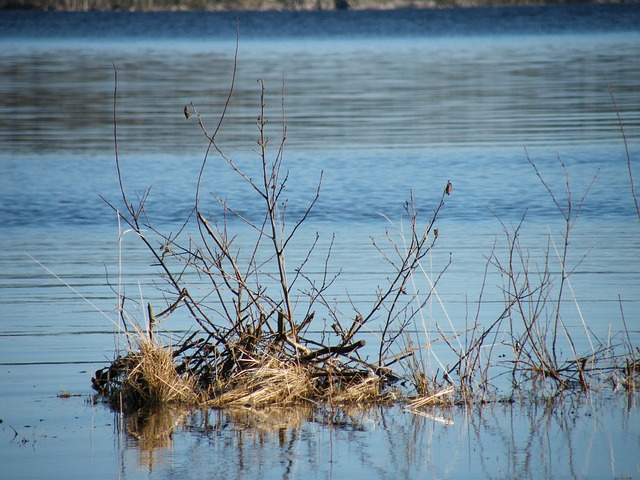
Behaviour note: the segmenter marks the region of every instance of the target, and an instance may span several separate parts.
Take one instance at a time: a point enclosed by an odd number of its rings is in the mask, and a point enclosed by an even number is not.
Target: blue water
[[[270,155],[275,156],[281,137],[283,102],[287,131],[285,154],[289,222],[303,215],[322,173],[321,197],[290,248],[289,269],[305,258],[307,245],[319,232],[319,252],[325,251],[335,234],[329,273],[342,272],[329,295],[346,318],[369,307],[390,270],[371,242],[385,243],[386,229],[400,245],[403,206],[411,191],[422,223],[428,221],[448,180],[454,185],[437,223],[441,235],[415,283],[419,291],[451,261],[437,288],[438,296],[424,310],[424,325],[461,332],[474,320],[481,293],[480,325],[490,324],[503,309],[502,277],[492,268],[484,280],[486,259],[494,248],[502,260],[507,253],[502,226],[524,220],[521,240],[533,272],[544,265],[548,248],[552,273],[560,274],[552,242],[561,245],[562,216],[527,158],[533,161],[563,209],[567,204],[567,177],[574,207],[584,202],[570,239],[571,288],[563,303],[563,316],[580,352],[589,352],[591,340],[620,345],[623,314],[636,346],[640,335],[640,228],[631,190],[627,152],[609,86],[621,117],[637,190],[640,171],[640,10],[639,4],[374,12],[222,13],[102,13],[0,12],[0,436],[0,461],[10,478],[36,478],[55,470],[53,478],[86,477],[87,468],[107,478],[151,478],[182,474],[194,464],[199,478],[209,472],[199,458],[224,457],[223,469],[246,478],[296,478],[296,472],[332,479],[367,471],[367,477],[416,477],[429,465],[437,476],[595,478],[638,475],[638,425],[637,410],[580,400],[573,413],[496,408],[487,413],[458,410],[442,414],[456,426],[394,410],[362,416],[351,433],[309,418],[263,437],[250,427],[246,452],[257,463],[245,463],[241,454],[227,458],[227,446],[242,444],[243,419],[215,416],[215,435],[201,434],[203,419],[178,420],[173,443],[154,451],[125,433],[133,428],[107,409],[86,403],[91,372],[105,365],[124,341],[115,335],[117,283],[128,291],[130,315],[143,319],[145,302],[164,305],[155,265],[133,235],[125,234],[120,265],[117,218],[100,196],[122,207],[115,169],[113,127],[114,65],[117,72],[118,148],[127,191],[132,199],[151,186],[146,206],[152,226],[165,233],[178,231],[193,208],[195,186],[207,144],[195,121],[184,119],[183,105],[193,102],[211,130],[216,124],[230,88],[238,20],[240,37],[234,93],[219,139],[222,149],[252,176],[258,174],[256,117],[259,112],[259,77],[265,81]],[[202,198],[207,210],[220,218],[221,211],[209,192],[222,196],[248,219],[259,219],[260,200],[214,155],[205,167]],[[253,236],[240,222],[229,220],[240,249],[250,248]],[[186,316],[174,315],[165,328],[178,334],[194,326]],[[585,438],[607,446],[609,454],[566,462],[594,449]],[[315,279],[325,268],[321,253],[306,265]],[[465,452],[452,465],[444,445]],[[400,464],[380,453],[399,450],[404,456]],[[63,390],[83,395],[65,400],[54,397]],[[182,238],[198,232],[189,223]],[[613,425],[609,435],[598,426]],[[366,341],[375,344],[375,330]]]

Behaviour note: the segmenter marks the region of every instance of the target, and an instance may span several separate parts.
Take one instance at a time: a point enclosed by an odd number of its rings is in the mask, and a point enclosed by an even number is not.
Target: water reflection
[[[178,426],[183,426],[187,413],[184,408],[177,406],[164,406],[160,408],[144,409],[126,415],[126,431],[128,435],[135,439],[137,448],[143,451],[152,451],[157,448],[170,447],[173,433]]]
[[[415,478],[594,478],[635,476],[640,470],[638,431],[637,396],[618,399],[626,405],[597,394],[588,397],[577,396],[546,402],[530,402],[469,407],[431,408],[412,413],[401,406],[368,408],[353,410],[333,410],[328,407],[310,407],[264,410],[245,408],[230,410],[200,410],[183,417],[173,412],[156,412],[141,421],[140,417],[126,421],[128,434],[138,439],[134,444],[127,442],[127,448],[140,452],[141,467],[165,476],[196,478],[209,475],[214,464],[216,478],[313,478]]]

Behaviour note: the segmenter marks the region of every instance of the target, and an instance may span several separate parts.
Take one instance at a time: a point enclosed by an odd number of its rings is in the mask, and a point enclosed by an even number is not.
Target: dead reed
[[[237,406],[247,405],[254,407],[261,407],[271,405],[287,405],[298,404],[316,398],[317,394],[309,369],[299,365],[286,363],[276,358],[270,358],[245,369],[225,380],[224,384],[218,386],[217,390],[206,405],[214,407]]]

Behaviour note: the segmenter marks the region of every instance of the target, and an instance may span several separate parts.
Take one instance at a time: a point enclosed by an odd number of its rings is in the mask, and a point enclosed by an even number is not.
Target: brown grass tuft
[[[331,389],[329,393],[331,403],[336,404],[363,404],[375,402],[380,400],[381,390],[380,379],[377,377],[368,377],[357,383],[345,385],[335,389]]]
[[[194,378],[188,375],[179,376],[175,368],[173,356],[170,349],[158,344],[141,334],[137,339],[138,351],[130,352],[127,359],[129,367],[124,376],[121,389],[122,401],[129,408],[145,407],[171,403],[196,403],[198,398],[196,391],[196,382]]]
[[[285,362],[276,358],[272,357],[267,359],[259,366],[243,370],[232,376],[222,388],[223,393],[208,402],[208,406],[217,407],[245,405],[257,406],[272,405],[290,405],[306,401],[316,396],[315,390],[309,370],[302,366]]]

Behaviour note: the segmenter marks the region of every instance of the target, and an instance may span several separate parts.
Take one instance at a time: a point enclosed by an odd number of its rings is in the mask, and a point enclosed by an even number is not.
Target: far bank
[[[459,8],[482,7],[549,5],[571,3],[575,4],[610,3],[637,3],[635,2],[616,1],[606,2],[595,1],[519,0],[178,0],[17,0],[0,0],[0,9],[75,11],[117,11],[121,10],[132,11],[280,11],[288,10],[297,11],[322,10],[350,10],[417,8]]]

